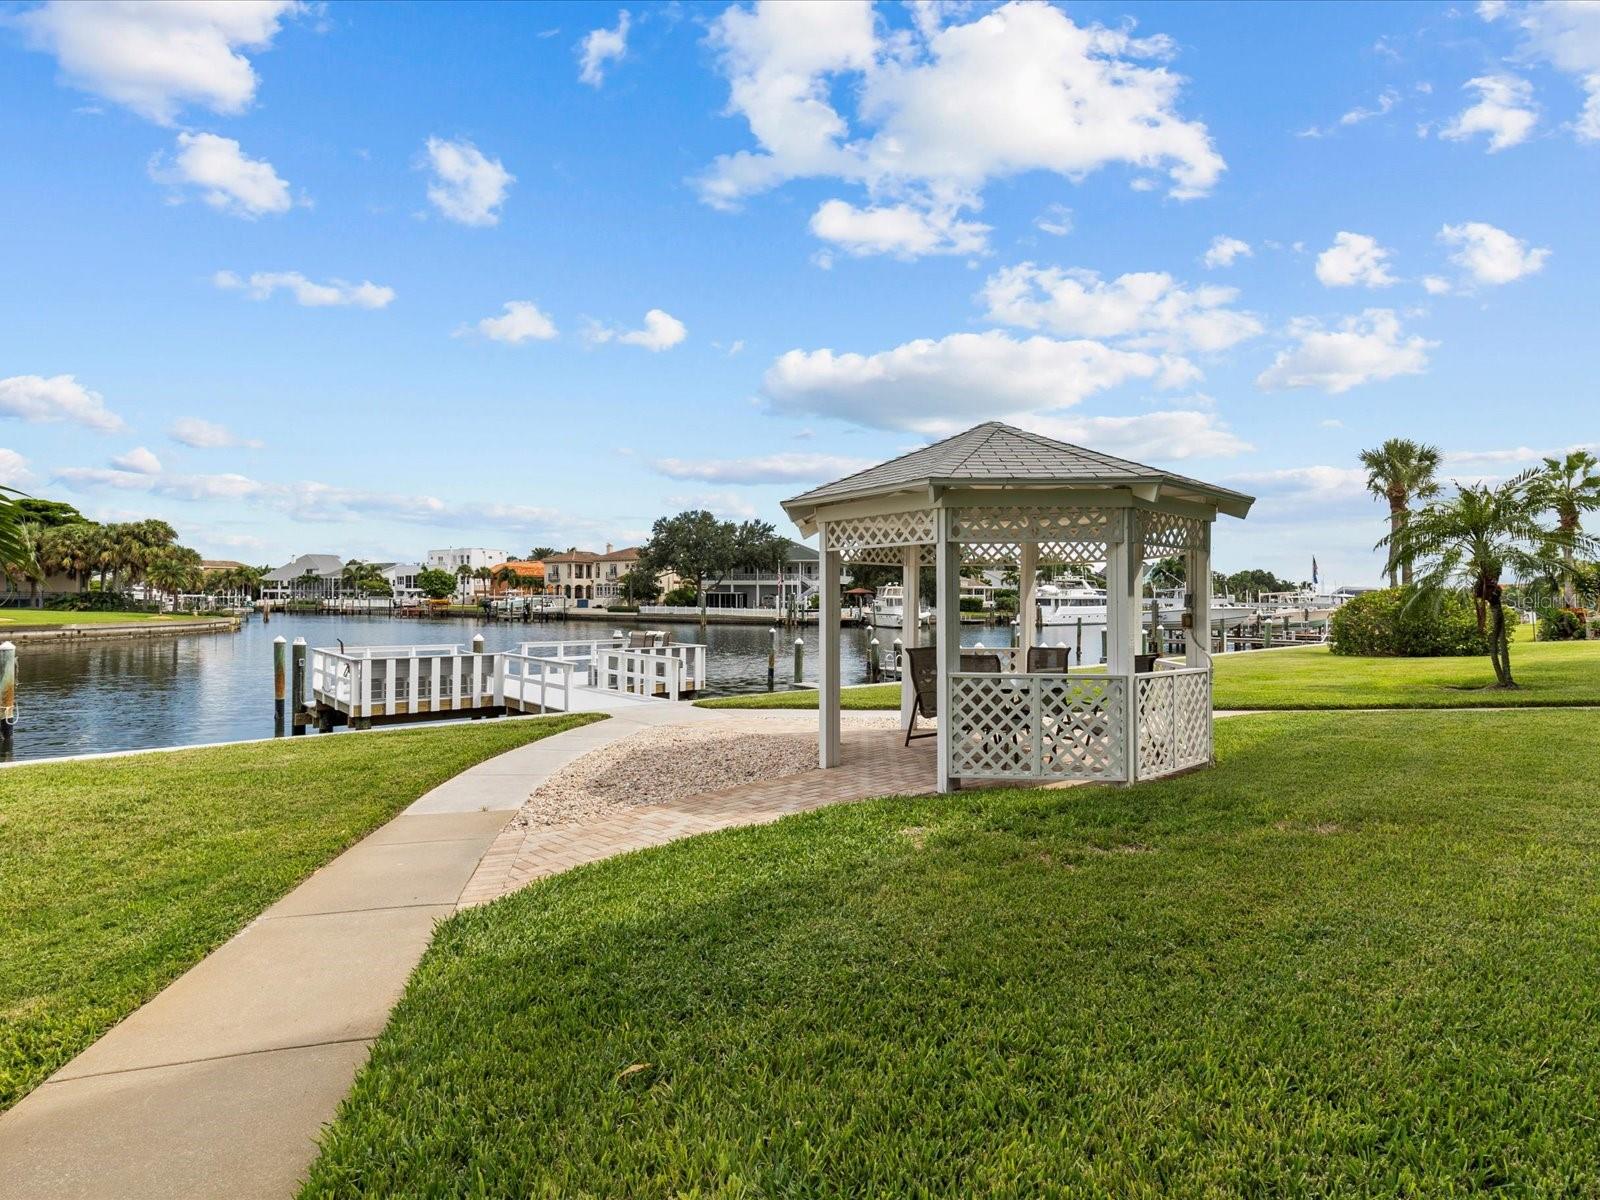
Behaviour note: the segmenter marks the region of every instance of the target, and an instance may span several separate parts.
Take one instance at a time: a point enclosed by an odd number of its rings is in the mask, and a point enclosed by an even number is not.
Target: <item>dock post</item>
[[[1166,632],[1164,626],[1158,622],[1154,627],[1154,646],[1150,649],[1159,656],[1166,654]]]
[[[1076,660],[1078,665],[1082,667],[1083,659],[1083,619],[1080,617],[1076,619]]]
[[[880,656],[881,646],[879,639],[874,635],[869,642],[869,656],[868,669],[869,683],[880,683],[882,672]]]
[[[9,761],[13,754],[16,711],[17,657],[15,643],[7,641],[0,644],[0,761]]]
[[[799,683],[803,681],[803,668],[804,646],[803,638],[797,637],[794,642],[793,653],[794,682]]]
[[[1108,633],[1106,629],[1102,627],[1101,640],[1101,655],[1100,662],[1108,662]]]
[[[775,680],[778,639],[778,629],[772,626],[769,630],[769,649],[767,667],[767,686],[769,691],[775,690]]]
[[[280,635],[273,640],[274,708],[274,736],[283,737],[285,728],[285,708],[288,647],[286,639]]]
[[[306,694],[308,649],[305,638],[296,636],[291,647],[291,698],[289,708],[289,715],[292,735],[303,735],[305,724],[303,715]]]
[[[903,658],[904,647],[902,639],[898,637],[892,643],[891,650],[893,667],[899,677],[903,678],[904,669]]]

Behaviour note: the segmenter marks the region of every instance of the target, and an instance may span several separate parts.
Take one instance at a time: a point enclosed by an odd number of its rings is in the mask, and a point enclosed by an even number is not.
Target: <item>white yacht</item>
[[[903,628],[905,624],[905,609],[902,585],[890,584],[878,589],[871,605],[871,621],[874,626],[889,628]],[[928,624],[932,615],[932,609],[919,606],[917,619],[919,624]]]
[[[1039,584],[1035,590],[1039,624],[1045,626],[1076,626],[1080,620],[1086,629],[1102,630],[1106,622],[1106,594],[1103,588],[1078,578],[1069,578],[1058,584]],[[1143,601],[1142,623],[1148,623],[1153,606],[1159,606],[1159,622],[1170,629],[1180,627],[1188,602],[1186,588],[1179,588],[1157,590],[1154,600],[1147,598]],[[1255,618],[1257,609],[1223,596],[1213,598],[1210,610],[1210,620],[1227,626],[1240,624]]]

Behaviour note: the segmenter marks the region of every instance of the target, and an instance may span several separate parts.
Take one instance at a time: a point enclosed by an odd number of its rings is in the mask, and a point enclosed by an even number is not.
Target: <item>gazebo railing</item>
[[[1120,782],[1161,777],[1208,763],[1211,756],[1211,673],[1208,667],[1186,667],[1136,675],[960,672],[951,675],[949,774],[962,779],[1055,782],[1074,780]]]

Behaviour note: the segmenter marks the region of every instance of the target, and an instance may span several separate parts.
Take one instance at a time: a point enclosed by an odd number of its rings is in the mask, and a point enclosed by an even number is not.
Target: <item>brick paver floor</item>
[[[611,856],[718,829],[771,822],[783,816],[834,804],[890,795],[916,795],[934,791],[936,777],[934,739],[921,739],[904,748],[902,732],[879,730],[845,730],[841,740],[841,765],[831,771],[811,770],[756,784],[743,784],[657,805],[643,806],[597,820],[561,826],[507,826],[491,846],[461,896],[457,907],[470,907],[493,900],[538,879]]]

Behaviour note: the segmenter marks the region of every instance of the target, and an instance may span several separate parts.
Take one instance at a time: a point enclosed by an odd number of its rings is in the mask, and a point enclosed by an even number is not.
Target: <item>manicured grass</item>
[[[817,709],[817,693],[813,688],[720,697],[697,701],[695,706],[706,708],[760,709]],[[841,708],[853,710],[898,710],[900,706],[901,684],[893,683],[841,688]]]
[[[161,623],[184,619],[195,619],[187,614],[163,614],[136,612],[114,612],[92,611],[75,612],[44,609],[4,608],[0,610],[0,634],[8,627],[31,629],[77,625]]]
[[[500,721],[425,730],[335,736],[68,763],[19,766],[0,771],[0,1108],[4,1109],[325,862],[439,783],[483,759],[593,719],[593,715]]]
[[[1453,708],[1600,705],[1600,640],[1569,642],[1534,642],[1523,638],[1512,649],[1513,674],[1521,686],[1508,692],[1495,689],[1493,671],[1486,657],[1400,659],[1338,656],[1321,647],[1221,655],[1215,659],[1213,702],[1218,709],[1427,708]],[[702,707],[816,709],[816,692],[808,690],[726,697],[698,702]],[[855,709],[899,709],[899,684],[884,684],[843,690],[841,707]]]
[[[1441,1196],[1500,1189],[1511,1195],[1600,1194],[1600,891],[1600,800],[1593,787],[1592,717],[1547,711],[1512,713],[1277,714],[1220,721],[1216,769],[1140,787],[986,792],[838,806],[764,827],[713,834],[569,872],[445,923],[329,1133],[304,1196]]]
[[[1600,641],[1554,642],[1519,641],[1511,650],[1513,674],[1520,686],[1507,692],[1493,688],[1494,673],[1486,657],[1416,658],[1363,658],[1334,655],[1323,647],[1218,656],[1212,697],[1217,708],[1351,708],[1372,707],[1427,708],[1600,705]]]

